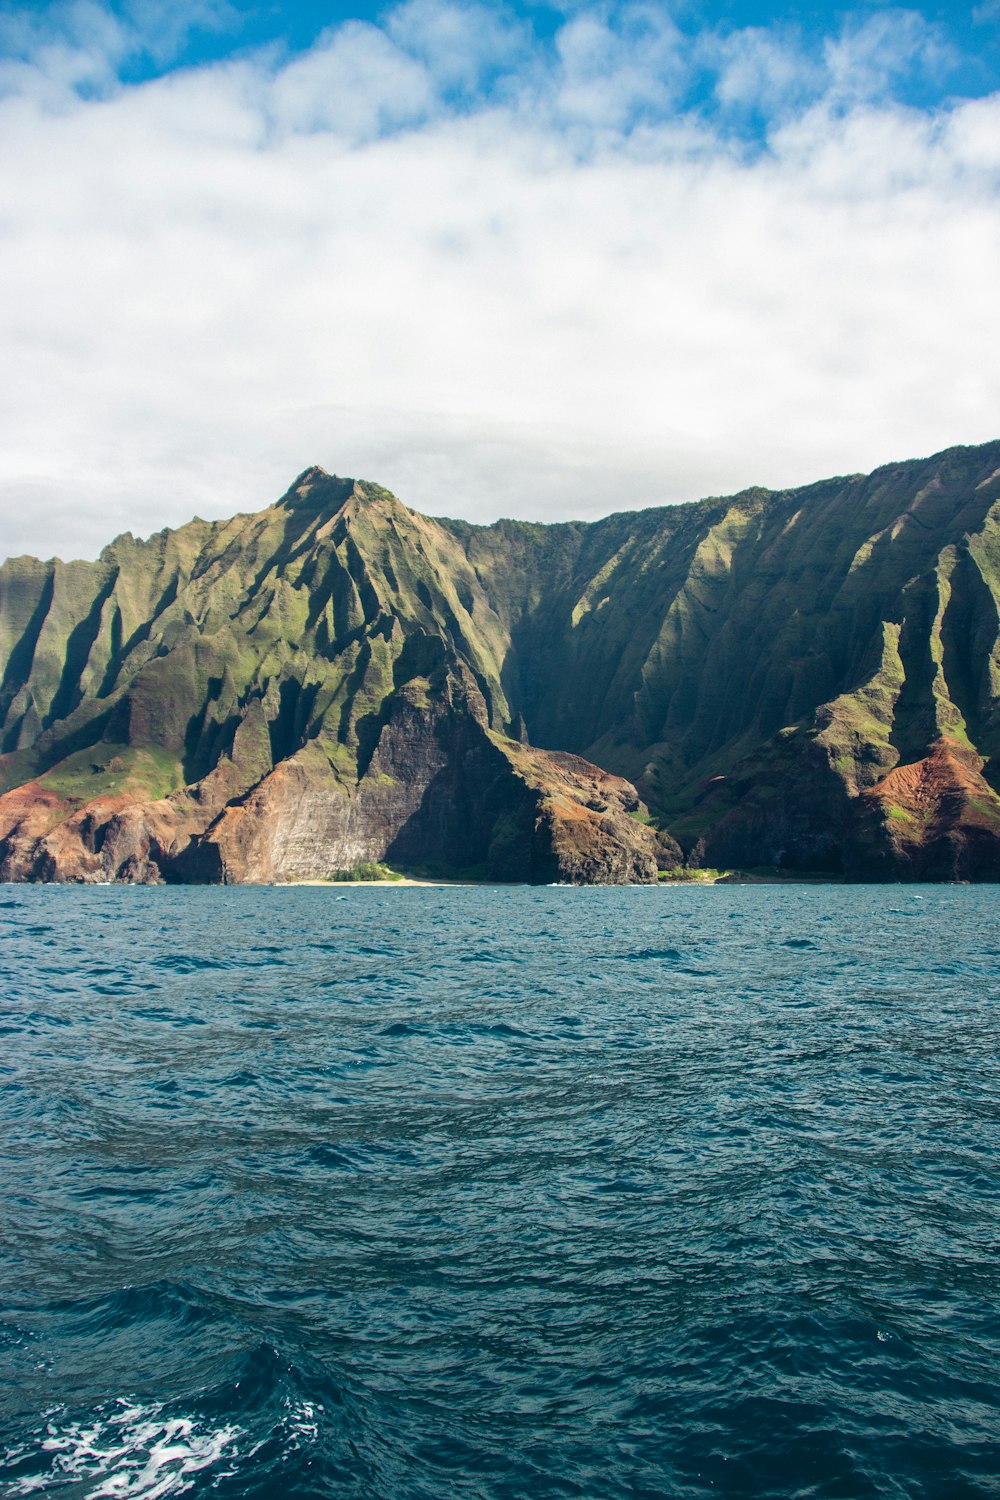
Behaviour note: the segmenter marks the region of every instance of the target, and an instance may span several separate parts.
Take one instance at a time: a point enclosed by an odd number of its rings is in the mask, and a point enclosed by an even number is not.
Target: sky
[[[112,536],[264,507],[308,464],[378,481],[427,514],[560,520],[728,493],[756,483],[778,489],[1000,435],[1000,0],[970,5],[779,5],[726,0],[482,4],[475,0],[397,0],[387,5],[278,0],[0,0],[0,555],[94,556]]]

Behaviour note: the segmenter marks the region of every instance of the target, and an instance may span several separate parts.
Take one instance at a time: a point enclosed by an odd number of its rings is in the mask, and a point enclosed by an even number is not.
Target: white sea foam
[[[158,1500],[162,1497],[181,1495],[193,1487],[194,1475],[218,1464],[217,1478],[233,1474],[238,1442],[245,1432],[235,1424],[213,1428],[190,1418],[165,1416],[162,1404],[146,1406],[122,1399],[115,1408],[101,1413],[88,1422],[60,1421],[59,1410],[48,1413],[44,1431],[34,1445],[23,1444],[3,1455],[8,1466],[40,1453],[50,1457],[43,1472],[17,1477],[6,1490],[7,1497],[56,1494],[64,1487],[93,1483],[85,1492],[86,1500]]]
[[[288,1435],[289,1447],[296,1448],[302,1445],[300,1440],[307,1442],[315,1441],[319,1435],[319,1415],[323,1410],[321,1405],[306,1401],[293,1402],[287,1397],[285,1404],[288,1414],[283,1423]]]

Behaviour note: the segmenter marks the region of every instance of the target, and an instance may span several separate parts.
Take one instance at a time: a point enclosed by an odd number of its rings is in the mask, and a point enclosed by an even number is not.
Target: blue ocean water
[[[976,1497],[1000,1495],[1000,889],[959,887],[463,888],[104,888],[0,886],[2,1192],[0,1196],[0,1494],[12,1497],[341,1497],[345,1500],[775,1497]]]

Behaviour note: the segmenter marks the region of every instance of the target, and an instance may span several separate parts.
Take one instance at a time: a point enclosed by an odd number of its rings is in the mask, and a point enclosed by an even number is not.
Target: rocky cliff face
[[[781,867],[865,878],[997,879],[1000,864],[1000,443],[778,494],[753,489],[733,498],[548,527],[506,521],[487,528],[417,516],[382,489],[307,470],[278,504],[261,513],[113,543],[96,563],[12,559],[0,569],[0,873],[4,879],[268,880],[322,876],[372,859],[462,869],[499,879],[648,880],[669,863]]]
[[[626,881],[656,879],[657,863],[680,853],[641,820],[644,810],[632,785],[577,757],[532,749],[511,736],[513,716],[500,679],[510,640],[461,548],[446,530],[408,511],[384,491],[311,471],[273,509],[217,526],[199,522],[143,543],[120,537],[95,564],[13,560],[0,571],[4,796],[0,796],[0,877],[7,879],[264,881],[321,877],[377,859],[413,866],[437,865],[499,879]]]

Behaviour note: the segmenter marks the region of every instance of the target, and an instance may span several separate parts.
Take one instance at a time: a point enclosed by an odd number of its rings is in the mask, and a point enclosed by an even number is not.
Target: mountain
[[[112,542],[96,563],[11,559],[0,568],[0,876],[7,879],[260,880],[321,877],[374,860],[513,880],[648,881],[669,866],[760,867],[870,879],[998,879],[1000,860],[1000,441],[781,493],[752,488],[734,497],[613,515],[594,523],[474,525],[415,514],[380,486],[306,470],[277,504],[260,513]]]

